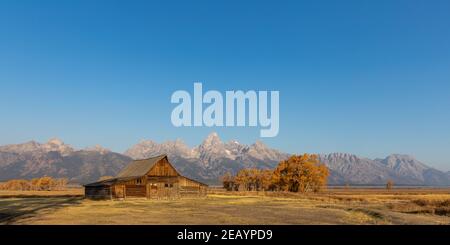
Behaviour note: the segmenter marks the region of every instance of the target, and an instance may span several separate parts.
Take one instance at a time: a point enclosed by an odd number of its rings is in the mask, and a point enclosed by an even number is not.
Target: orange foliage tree
[[[262,170],[254,168],[248,169],[243,169],[238,172],[235,178],[235,182],[239,189],[249,191],[255,191],[270,190],[272,187],[272,170]]]
[[[228,172],[221,177],[222,184],[223,182],[223,187],[228,191],[230,191],[237,190],[237,186],[238,187],[235,181],[235,177],[229,172]]]
[[[304,155],[293,155],[288,159],[279,163],[273,174],[273,181],[275,186],[278,190],[304,193],[312,191],[317,192],[321,190],[327,184],[327,180],[329,173],[328,168],[318,160],[318,155],[302,154]]]
[[[226,190],[256,191],[285,191],[306,193],[307,192],[317,192],[327,185],[327,180],[329,173],[328,168],[320,162],[317,155],[304,154],[302,155],[293,155],[288,159],[279,163],[275,170],[263,170],[254,168],[242,169],[234,176],[228,172],[221,178],[223,186]]]
[[[67,178],[61,178],[55,179],[50,177],[44,176],[44,177],[32,179],[33,180],[14,179],[0,184],[0,189],[3,190],[26,191],[44,191],[57,190],[61,190],[65,189],[68,182]]]

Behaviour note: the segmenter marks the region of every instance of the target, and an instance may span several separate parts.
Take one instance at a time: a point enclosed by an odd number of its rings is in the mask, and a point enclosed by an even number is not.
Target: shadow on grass
[[[43,198],[0,198],[0,224],[12,224],[16,221],[20,219],[28,218],[33,217],[40,211],[46,211],[51,212],[64,207],[71,205],[75,205],[80,204],[83,197],[54,197],[50,198],[47,197]]]

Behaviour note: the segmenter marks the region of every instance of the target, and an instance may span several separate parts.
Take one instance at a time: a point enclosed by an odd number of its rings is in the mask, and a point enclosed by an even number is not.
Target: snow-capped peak
[[[214,146],[223,144],[219,136],[216,132],[211,132],[213,133],[209,134],[203,142],[202,145],[207,146]]]
[[[111,152],[109,149],[105,148],[100,145],[97,144],[97,145],[90,147],[85,148],[86,152],[87,151],[97,152],[101,154],[105,154]]]
[[[74,151],[74,150],[70,145],[64,144],[64,142],[58,139],[54,138],[43,144],[34,141],[30,141],[25,143],[19,144],[14,144],[2,146],[0,147],[0,151],[14,152],[19,154],[26,153],[41,153],[54,152],[58,152],[62,155],[67,155]]]
[[[74,150],[70,145],[66,144],[61,140],[57,138],[52,138],[46,143],[41,145],[40,148],[45,152],[52,152],[50,151],[58,152],[62,155],[67,155],[73,152]]]
[[[61,140],[57,138],[51,138],[47,143],[47,144],[52,145],[64,145],[64,142]]]
[[[185,144],[181,139],[178,139],[174,141],[167,141],[160,144],[150,140],[143,140],[126,151],[124,154],[135,159],[143,159],[151,157],[156,155],[165,154],[169,155],[171,157],[178,156],[186,158],[194,158],[197,154]]]
[[[242,144],[235,140],[232,140],[226,143],[222,142],[218,134],[213,132],[206,137],[201,144],[191,149],[180,140],[164,142],[165,143],[160,144],[150,141],[142,141],[125,152],[125,155],[129,156],[135,159],[141,159],[160,154],[167,154],[175,157],[188,158],[209,168],[224,161],[236,161],[236,160],[244,162],[276,162],[280,159],[285,159],[288,155],[269,148],[263,142],[259,141],[250,146]]]

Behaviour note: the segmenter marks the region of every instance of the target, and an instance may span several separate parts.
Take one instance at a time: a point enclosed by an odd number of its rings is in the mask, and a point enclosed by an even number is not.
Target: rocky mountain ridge
[[[227,172],[235,173],[243,168],[253,168],[272,169],[282,160],[286,159],[291,155],[271,148],[260,141],[250,145],[242,144],[236,141],[223,142],[217,133],[210,133],[199,146],[190,148],[181,139],[159,143],[149,140],[144,140],[133,146],[122,154],[113,152],[99,145],[79,150],[57,139],[52,139],[45,143],[40,143],[32,141],[21,144],[0,146],[0,181],[11,179],[40,177],[46,175],[56,177],[67,177],[71,182],[84,183],[95,181],[102,176],[114,176],[127,164],[134,159],[142,159],[161,154],[167,154],[170,160],[183,175],[211,184],[218,184],[220,176]],[[450,185],[450,173],[434,169],[408,155],[394,154],[382,159],[369,159],[346,153],[332,153],[330,154],[320,154],[319,159],[329,167],[330,171],[329,183],[333,185],[383,185],[388,180],[392,180],[398,185],[419,185],[442,186]]]

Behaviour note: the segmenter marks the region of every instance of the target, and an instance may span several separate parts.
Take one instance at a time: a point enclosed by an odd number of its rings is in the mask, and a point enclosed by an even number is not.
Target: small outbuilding
[[[127,165],[116,177],[85,185],[85,197],[91,199],[122,199],[132,197],[153,198],[157,199],[166,198],[176,198],[184,196],[202,196],[206,195],[207,185],[198,181],[185,177],[178,173],[169,161],[167,155],[161,155],[154,157],[140,160],[136,160]]]

